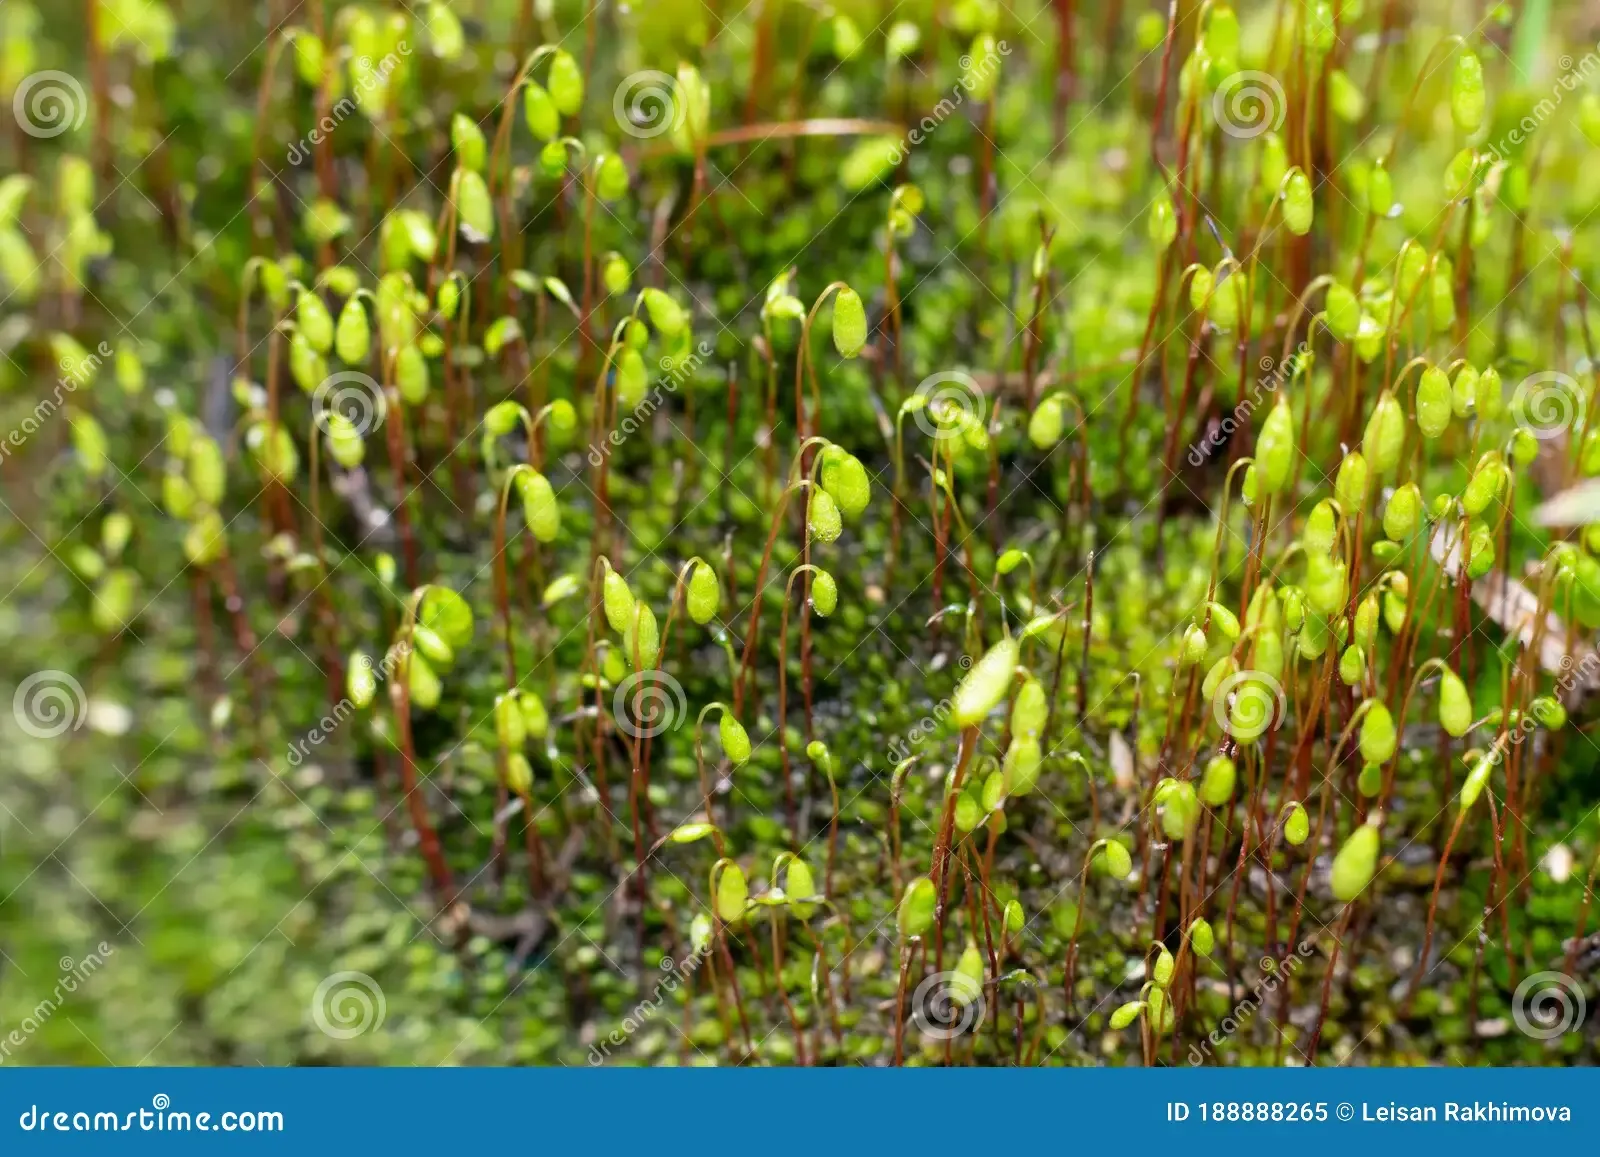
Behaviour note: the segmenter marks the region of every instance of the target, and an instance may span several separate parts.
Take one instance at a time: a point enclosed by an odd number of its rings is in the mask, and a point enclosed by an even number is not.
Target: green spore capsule
[[[1230,653],[1221,657],[1211,666],[1203,680],[1201,689],[1204,699],[1208,701],[1212,700],[1223,682],[1237,671],[1238,665]]]
[[[1313,223],[1314,203],[1311,185],[1303,170],[1296,166],[1289,170],[1283,186],[1282,201],[1282,211],[1286,227],[1297,236],[1305,236],[1310,230]]]
[[[1486,95],[1482,63],[1476,52],[1464,49],[1457,57],[1452,74],[1450,100],[1452,118],[1458,130],[1467,135],[1475,133],[1482,126],[1486,105]]]
[[[1393,756],[1397,746],[1397,732],[1391,713],[1381,701],[1373,700],[1362,721],[1359,737],[1359,747],[1364,760],[1371,763],[1384,763]]]
[[[1423,370],[1416,392],[1416,408],[1418,425],[1423,436],[1429,439],[1436,439],[1448,429],[1453,411],[1453,396],[1451,384],[1445,372],[1436,365],[1430,365]]]
[[[1170,985],[1173,977],[1175,965],[1174,959],[1169,951],[1164,947],[1159,948],[1157,957],[1152,966],[1151,976],[1155,984],[1164,988]]]
[[[715,617],[720,607],[720,588],[715,571],[705,561],[696,561],[692,568],[687,585],[686,598],[687,609],[692,620],[699,625],[706,625]]]
[[[1341,903],[1349,903],[1358,897],[1371,883],[1376,869],[1379,846],[1379,830],[1369,822],[1359,827],[1346,841],[1334,858],[1331,874],[1332,893]]]
[[[1491,366],[1484,369],[1479,376],[1476,397],[1476,403],[1479,416],[1486,421],[1493,421],[1504,413],[1505,403],[1501,378],[1497,370]]]
[[[1420,491],[1415,483],[1407,483],[1392,494],[1386,507],[1383,520],[1384,533],[1392,540],[1399,542],[1409,538],[1416,530],[1421,519],[1422,501]]]
[[[1152,205],[1147,220],[1147,234],[1158,252],[1164,252],[1176,238],[1178,226],[1176,213],[1170,196],[1164,195],[1157,198]]]
[[[1439,697],[1439,717],[1442,728],[1453,738],[1460,738],[1469,730],[1472,720],[1472,707],[1469,693],[1463,680],[1452,670],[1444,668],[1441,674]]]
[[[483,175],[469,168],[456,169],[452,186],[453,200],[460,229],[468,241],[481,244],[491,241],[496,233],[492,203]]]
[[[832,322],[832,336],[837,351],[846,358],[854,358],[859,355],[866,342],[868,330],[866,314],[862,300],[856,292],[848,287],[843,287],[835,295]]]
[[[825,618],[831,616],[837,607],[838,593],[836,582],[830,573],[819,570],[813,574],[810,593],[810,601],[817,614]]]
[[[623,647],[625,659],[637,670],[646,670],[656,667],[659,657],[659,631],[657,621],[649,607],[641,602],[636,602],[632,621],[623,633]]]
[[[1476,517],[1486,511],[1499,492],[1506,475],[1506,470],[1497,453],[1491,451],[1481,458],[1475,468],[1462,497],[1462,506],[1468,515]]]
[[[1206,632],[1197,625],[1191,625],[1186,631],[1183,639],[1180,660],[1184,666],[1193,665],[1203,660],[1207,652],[1208,642]]]
[[[433,669],[421,654],[414,652],[405,660],[408,671],[408,687],[412,706],[419,710],[430,711],[437,707],[442,693],[442,684]]]
[[[1404,444],[1405,430],[1405,416],[1400,404],[1386,388],[1380,395],[1369,418],[1363,436],[1362,451],[1373,471],[1380,475],[1389,474],[1397,467]]]
[[[1316,504],[1308,517],[1302,536],[1306,551],[1310,553],[1331,554],[1337,538],[1337,527],[1333,505],[1330,500],[1324,499]]]
[[[1372,216],[1378,218],[1387,217],[1394,204],[1392,178],[1381,161],[1374,163],[1368,175],[1366,190],[1366,200],[1368,209]]]
[[[1213,808],[1225,805],[1232,797],[1236,782],[1236,767],[1234,761],[1225,755],[1217,754],[1210,759],[1204,769],[1198,794],[1201,801]]]
[[[565,51],[557,51],[551,56],[547,78],[549,94],[557,110],[564,116],[575,116],[581,109],[584,93],[584,79],[578,63],[572,55]]]
[[[1484,577],[1494,567],[1496,560],[1496,541],[1492,530],[1486,522],[1474,520],[1471,526],[1467,543],[1467,562],[1466,569],[1468,577],[1474,580]]]
[[[528,737],[537,740],[545,738],[549,730],[549,719],[548,712],[540,696],[529,690],[521,690],[516,699],[518,709],[521,715],[524,729]]]
[[[523,746],[528,736],[522,713],[515,694],[510,691],[497,696],[494,705],[494,716],[497,740],[508,750],[516,750]]]
[[[340,360],[349,365],[359,365],[366,363],[371,347],[371,330],[365,310],[358,298],[350,297],[342,308],[336,328],[334,348]]]
[[[1024,796],[1033,791],[1038,781],[1042,759],[1042,752],[1038,740],[1030,738],[1015,738],[1006,753],[1002,768],[1006,786],[1006,794],[1013,796]]]
[[[407,405],[419,406],[426,400],[429,389],[429,373],[426,358],[416,344],[409,344],[400,348],[396,354],[394,370],[396,387],[402,399]]]
[[[864,512],[870,500],[870,479],[865,467],[857,457],[832,444],[823,449],[819,483],[833,497],[845,518],[854,519]]]
[[[711,868],[711,888],[714,898],[714,909],[717,917],[725,923],[732,924],[739,922],[743,917],[748,899],[748,885],[742,870],[733,861],[721,860]]]
[[[529,81],[524,88],[523,96],[525,117],[530,131],[536,140],[548,143],[558,136],[560,129],[560,115],[548,91],[537,82]]]
[[[1310,835],[1308,812],[1299,801],[1292,803],[1284,820],[1283,833],[1286,843],[1296,847],[1303,845]]]
[[[687,328],[688,319],[683,309],[675,299],[665,292],[652,286],[641,291],[641,297],[652,326],[664,336],[670,338],[675,337]]]
[[[1365,654],[1359,645],[1350,645],[1340,657],[1339,670],[1341,681],[1348,686],[1355,687],[1361,683],[1365,674]]]
[[[824,543],[831,543],[837,540],[842,532],[842,518],[838,506],[832,497],[825,490],[813,489],[808,504],[807,527],[812,540]]]
[[[1109,1028],[1114,1031],[1120,1031],[1129,1027],[1136,1020],[1146,1007],[1145,1002],[1136,1000],[1127,1002],[1117,1008],[1111,1015],[1108,1022]]]
[[[296,309],[296,323],[299,332],[318,354],[326,354],[332,349],[335,335],[335,326],[331,313],[318,295],[304,290],[299,293]]]
[[[615,378],[615,391],[619,409],[631,411],[637,409],[644,399],[648,386],[648,373],[640,351],[632,347],[625,346],[616,357]]]
[[[1374,798],[1380,793],[1382,786],[1382,765],[1368,763],[1363,766],[1358,776],[1357,785],[1359,793],[1365,798]]]
[[[748,733],[741,723],[725,710],[720,716],[718,726],[719,736],[724,753],[733,765],[741,766],[748,762],[752,749]]]
[[[1359,450],[1352,450],[1343,456],[1335,482],[1335,497],[1342,509],[1352,512],[1361,510],[1365,503],[1368,480],[1368,469],[1366,460]]]
[[[1539,453],[1539,441],[1530,429],[1519,427],[1512,431],[1510,442],[1510,454],[1513,464],[1519,469],[1525,469],[1533,464]]]
[[[560,509],[554,490],[545,475],[529,470],[522,470],[516,476],[516,485],[523,504],[525,519],[530,531],[538,542],[547,543],[554,541],[560,530]]]
[[[1463,783],[1458,802],[1459,812],[1464,813],[1469,811],[1487,785],[1497,760],[1492,750],[1491,753],[1483,755],[1474,763]]]
[[[347,669],[346,684],[347,692],[354,706],[358,708],[364,708],[370,705],[376,696],[377,682],[371,658],[364,652],[359,650],[352,653]]]
[[[1202,957],[1209,957],[1215,945],[1215,936],[1212,926],[1203,918],[1197,918],[1191,924],[1189,931],[1189,943],[1194,952]]]
[[[604,611],[608,622],[612,629],[619,632],[625,631],[632,622],[635,602],[634,598],[625,579],[607,565],[605,569],[602,590]]]
[[[1337,340],[1344,342],[1354,341],[1359,331],[1361,318],[1361,308],[1356,295],[1342,283],[1335,282],[1327,288],[1324,310],[1328,328]]]
[[[506,778],[507,786],[511,792],[524,799],[529,796],[533,783],[532,767],[524,753],[520,751],[511,751],[507,757],[506,770]]]
[[[1059,396],[1051,395],[1039,402],[1029,420],[1028,427],[1028,437],[1034,447],[1041,450],[1048,450],[1059,442],[1063,434],[1065,417],[1064,408]]]
[[[1558,730],[1566,725],[1568,718],[1567,711],[1555,697],[1547,695],[1535,697],[1529,704],[1529,714],[1541,725],[1551,730]]]
[[[1476,401],[1480,375],[1470,364],[1465,364],[1458,370],[1451,388],[1451,403],[1454,416],[1461,419],[1470,418],[1476,411]]]
[[[1018,689],[1012,708],[1011,721],[1011,730],[1014,737],[1038,740],[1043,734],[1048,718],[1048,710],[1045,690],[1039,680],[1029,675]]]
[[[459,164],[464,168],[480,172],[484,169],[486,157],[486,143],[481,129],[470,117],[458,112],[452,117],[450,131],[452,146]]]
[[[1257,484],[1262,494],[1277,494],[1282,492],[1288,484],[1293,466],[1295,447],[1293,419],[1287,398],[1280,394],[1277,401],[1263,424],[1258,437],[1254,464],[1257,470]]]
[[[1102,849],[1101,861],[1107,874],[1116,879],[1122,880],[1128,878],[1132,871],[1132,861],[1130,853],[1123,844],[1115,840],[1108,840]]]
[[[953,715],[957,726],[963,728],[976,726],[1005,699],[1011,684],[1018,657],[1018,645],[1015,640],[1007,638],[995,644],[973,666],[957,687],[954,697]]]
[[[937,903],[937,890],[933,880],[925,876],[919,876],[908,883],[900,901],[897,914],[898,931],[902,939],[922,936],[932,927]]]
[[[1347,568],[1343,560],[1326,555],[1309,555],[1307,559],[1305,588],[1308,602],[1313,610],[1322,615],[1332,617],[1341,613],[1344,609],[1347,592]]]
[[[412,641],[416,648],[436,670],[447,670],[454,664],[455,654],[453,649],[436,631],[422,624],[415,624],[412,630]]]
[[[609,203],[615,202],[627,193],[629,185],[629,178],[626,166],[621,157],[613,153],[608,153],[601,157],[595,165],[595,187],[597,196],[604,202]]]
[[[803,920],[807,919],[817,911],[817,904],[802,902],[807,898],[818,895],[813,875],[809,867],[798,856],[788,859],[784,883],[784,890],[790,898],[790,909],[797,918]]]

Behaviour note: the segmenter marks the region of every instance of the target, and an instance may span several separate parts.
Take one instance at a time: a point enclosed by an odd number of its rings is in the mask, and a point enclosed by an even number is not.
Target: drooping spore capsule
[[[1405,418],[1402,408],[1391,392],[1385,388],[1374,405],[1363,435],[1362,450],[1372,470],[1380,475],[1386,475],[1397,467],[1404,444]]]
[[[1448,429],[1453,411],[1453,397],[1450,381],[1444,371],[1436,365],[1430,365],[1423,370],[1416,392],[1416,409],[1418,425],[1424,437],[1435,440]]]
[[[1379,830],[1369,822],[1360,826],[1346,841],[1334,858],[1331,874],[1332,892],[1340,902],[1349,903],[1358,897],[1371,882],[1376,869],[1379,846]]]
[[[832,324],[833,341],[838,352],[844,357],[855,358],[866,344],[868,329],[864,305],[859,295],[847,286],[839,290],[835,296]]]
[[[704,561],[697,560],[692,567],[687,585],[686,600],[688,612],[694,622],[703,626],[714,618],[720,606],[721,591],[715,571]]]
[[[1006,638],[995,644],[975,663],[956,689],[953,713],[956,725],[961,728],[976,726],[1004,699],[1009,691],[1019,652],[1018,644],[1014,639]]]
[[[1289,170],[1283,189],[1283,216],[1287,228],[1297,236],[1304,236],[1309,232],[1313,222],[1314,210],[1313,192],[1308,178],[1302,169],[1296,166]]]

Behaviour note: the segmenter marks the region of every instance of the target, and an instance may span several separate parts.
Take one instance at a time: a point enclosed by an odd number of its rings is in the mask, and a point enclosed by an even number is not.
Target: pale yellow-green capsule
[[[525,799],[531,791],[533,780],[532,768],[525,754],[520,751],[513,751],[508,754],[506,769],[507,785],[510,791]]]
[[[699,625],[705,625],[715,617],[720,606],[720,588],[715,571],[706,562],[697,560],[692,567],[687,585],[686,598],[687,609],[692,620]]]
[[[920,876],[908,883],[899,905],[897,916],[898,931],[902,939],[922,936],[932,927],[937,903],[937,889],[931,878]]]
[[[1309,817],[1303,805],[1298,801],[1292,804],[1285,819],[1283,831],[1285,840],[1292,846],[1301,846],[1309,836]]]
[[[495,226],[492,202],[483,175],[469,168],[458,168],[452,183],[453,200],[460,229],[470,242],[485,243],[494,238]]]
[[[1457,128],[1464,134],[1474,134],[1482,125],[1486,106],[1486,95],[1482,64],[1476,53],[1470,50],[1463,50],[1458,56],[1453,70],[1450,97],[1452,117]]]
[[[1026,737],[1014,737],[1001,767],[1006,794],[1013,796],[1024,796],[1033,791],[1038,781],[1042,760],[1041,746],[1037,739]]]
[[[1215,945],[1215,935],[1212,926],[1203,918],[1197,918],[1191,924],[1189,932],[1189,944],[1196,954],[1203,957],[1209,957]]]
[[[1359,332],[1361,317],[1360,304],[1354,293],[1343,284],[1336,282],[1327,287],[1324,311],[1328,328],[1337,340],[1344,342],[1352,341]]]
[[[814,573],[810,593],[810,599],[813,609],[821,616],[825,618],[832,615],[837,606],[838,594],[836,582],[830,573],[820,570]]]
[[[1383,529],[1388,538],[1398,542],[1407,539],[1417,528],[1420,519],[1422,503],[1420,491],[1415,483],[1407,483],[1392,494],[1386,507],[1383,519]]]
[[[1017,661],[1019,650],[1016,640],[1007,638],[995,644],[971,669],[955,691],[953,715],[957,726],[961,728],[976,726],[1007,696]]]
[[[1392,209],[1394,202],[1392,179],[1381,161],[1374,164],[1368,174],[1366,198],[1369,211],[1374,217],[1381,218],[1386,217]]]
[[[825,490],[814,489],[809,497],[807,522],[809,534],[813,540],[828,543],[836,541],[842,533],[842,519],[838,506],[833,499]]]
[[[854,358],[860,353],[867,340],[867,320],[862,299],[854,290],[844,286],[835,295],[832,323],[832,334],[835,347],[841,355],[847,358]]]
[[[1289,170],[1283,189],[1283,216],[1287,228],[1297,236],[1305,236],[1313,225],[1314,205],[1312,189],[1308,178],[1302,169],[1296,166]]]
[[[347,692],[354,706],[361,708],[368,706],[376,696],[377,682],[371,659],[365,652],[356,651],[351,657],[347,671]]]
[[[1335,497],[1342,509],[1348,512],[1355,512],[1364,508],[1368,481],[1368,467],[1365,459],[1359,450],[1351,450],[1343,457],[1335,482]]]
[[[1303,534],[1303,540],[1308,553],[1328,553],[1332,551],[1337,537],[1337,526],[1332,501],[1325,499],[1317,503],[1308,517]]]
[[[553,542],[560,530],[560,508],[552,486],[544,475],[530,470],[521,470],[516,477],[516,485],[523,503],[525,520],[536,540],[543,543]]]
[[[556,51],[551,58],[547,77],[549,94],[558,111],[565,116],[575,116],[582,106],[584,91],[584,80],[578,64],[572,55],[565,51]]]
[[[1416,390],[1416,410],[1418,426],[1425,438],[1436,439],[1448,429],[1452,415],[1453,399],[1451,384],[1445,372],[1436,365],[1429,365],[1423,371]]]
[[[1340,902],[1349,903],[1362,893],[1371,882],[1376,869],[1379,846],[1379,831],[1370,822],[1357,828],[1336,855],[1332,866],[1331,879],[1333,893]]]
[[[1496,762],[1491,754],[1486,754],[1478,759],[1468,773],[1459,796],[1459,810],[1463,813],[1469,810],[1481,795],[1488,782]]]
[[[1044,687],[1037,679],[1030,676],[1021,685],[1014,700],[1011,717],[1011,730],[1014,737],[1038,740],[1042,736],[1048,717],[1048,711]]]
[[[538,83],[530,80],[524,88],[524,110],[529,130],[539,142],[552,141],[560,132],[560,115],[548,91]]]
[[[636,602],[632,621],[623,633],[623,647],[625,659],[637,670],[646,670],[656,667],[659,657],[659,630],[656,618],[648,606],[641,602]]]
[[[1279,494],[1288,484],[1291,474],[1295,449],[1293,419],[1287,399],[1281,393],[1263,425],[1258,438],[1255,456],[1255,465],[1258,470],[1258,485],[1265,494]]]
[[[1466,419],[1474,414],[1479,383],[1479,375],[1477,370],[1469,364],[1464,364],[1458,371],[1452,386],[1452,410],[1456,418]]]
[[[1340,679],[1346,685],[1352,687],[1358,686],[1363,681],[1366,668],[1365,653],[1359,645],[1348,646],[1340,657],[1339,668]]]
[[[725,710],[719,718],[719,735],[725,755],[736,766],[741,766],[747,762],[751,755],[751,742],[747,732],[740,722]]]
[[[1393,756],[1397,745],[1397,734],[1392,715],[1381,701],[1373,700],[1362,721],[1359,738],[1359,748],[1365,761],[1371,763],[1383,763]]]
[[[711,869],[711,888],[714,898],[714,907],[717,917],[725,923],[735,923],[742,919],[748,899],[748,886],[742,870],[730,860],[719,860]]]
[[[1132,873],[1132,864],[1131,855],[1123,844],[1115,840],[1108,840],[1102,848],[1102,857],[1106,873],[1117,879],[1125,879]]]
[[[1405,418],[1402,408],[1391,392],[1385,389],[1376,401],[1363,435],[1362,450],[1372,470],[1379,475],[1387,474],[1397,468],[1404,444]]]
[[[515,693],[507,692],[496,696],[494,707],[497,740],[509,750],[517,750],[525,743],[527,736],[527,728]]]
[[[1064,408],[1058,396],[1052,395],[1039,402],[1030,418],[1028,426],[1028,436],[1031,443],[1038,449],[1047,450],[1059,442],[1064,429]]]
[[[1439,696],[1439,715],[1441,726],[1452,738],[1459,738],[1467,732],[1472,722],[1472,707],[1470,696],[1463,680],[1452,670],[1444,668],[1442,672]]]
[[[1325,554],[1308,556],[1305,586],[1308,601],[1313,610],[1320,614],[1331,617],[1339,615],[1344,609],[1347,587],[1348,572],[1344,561]]]
[[[341,360],[350,365],[359,365],[366,362],[371,348],[371,338],[370,325],[364,308],[358,298],[352,297],[347,300],[340,313],[335,334],[335,351]]]
[[[1471,476],[1462,498],[1462,506],[1468,514],[1475,517],[1483,513],[1495,499],[1499,492],[1506,474],[1506,469],[1497,452],[1490,451],[1481,457]]]
[[[1218,754],[1209,761],[1204,769],[1198,795],[1203,802],[1212,807],[1219,807],[1227,803],[1232,796],[1236,781],[1236,767],[1233,760],[1224,755]]]
[[[634,598],[625,579],[607,565],[605,569],[602,589],[604,610],[608,623],[612,629],[621,632],[626,630],[632,621],[634,609]]]
[[[1175,210],[1170,197],[1165,195],[1157,198],[1151,208],[1147,223],[1148,233],[1158,252],[1166,251],[1176,237],[1178,228]]]

